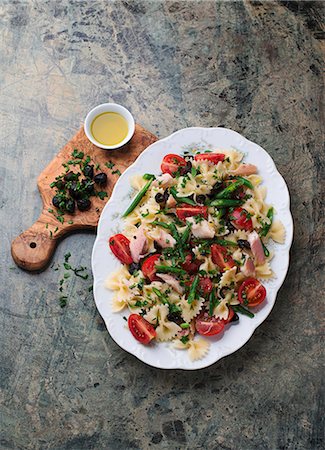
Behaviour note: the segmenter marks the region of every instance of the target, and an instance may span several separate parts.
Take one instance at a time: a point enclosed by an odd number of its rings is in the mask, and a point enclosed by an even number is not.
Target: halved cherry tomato
[[[141,316],[137,314],[131,314],[128,319],[128,325],[130,330],[132,334],[135,338],[137,340],[143,344],[149,344],[151,340],[156,337],[156,332],[153,326]]]
[[[199,291],[201,291],[201,294],[204,295],[208,294],[212,291],[213,287],[213,284],[210,278],[202,276],[199,276]],[[189,287],[190,288],[193,282],[195,277],[193,276],[191,276],[189,280],[185,282],[185,285]]]
[[[182,205],[176,208],[176,214],[179,219],[184,220],[188,217],[199,216],[203,216],[206,220],[208,217],[208,207],[206,206],[194,206],[183,204]]]
[[[253,307],[258,305],[264,301],[266,296],[266,290],[264,286],[256,279],[252,278],[248,278],[243,282],[239,288],[238,293],[238,298],[241,303],[250,307]]]
[[[150,256],[143,262],[142,267],[141,269],[145,277],[149,279],[151,281],[158,281],[159,279],[156,275],[156,264],[158,261],[161,255],[159,254],[155,254]]]
[[[167,154],[163,159],[161,166],[161,171],[164,173],[168,173],[173,176],[174,176],[179,169],[186,166],[187,164],[186,160],[180,156],[176,154]]]
[[[228,308],[229,313],[228,314],[228,318],[226,319],[224,319],[224,323],[227,324],[231,322],[235,314],[232,308]]]
[[[185,256],[185,261],[181,264],[182,268],[188,272],[190,274],[196,274],[198,271],[201,264],[201,262],[194,258],[194,256],[190,253]]]
[[[238,229],[242,229],[248,231],[254,230],[253,229],[253,224],[251,219],[248,215],[247,211],[240,207],[238,207],[231,212],[230,217],[231,222],[234,227]]]
[[[230,269],[235,266],[235,262],[231,256],[227,254],[227,250],[225,247],[218,244],[213,244],[211,247],[211,252],[212,260],[222,271]]]
[[[224,330],[225,325],[224,321],[218,318],[209,316],[208,312],[204,311],[206,312],[202,312],[196,319],[195,322],[195,326],[198,333],[202,335],[209,336],[215,335],[220,333]]]
[[[122,234],[117,234],[112,236],[111,236],[109,240],[109,245],[111,250],[116,257],[124,264],[131,264],[133,261],[130,250],[130,242],[128,238]]]
[[[213,284],[210,278],[206,277],[200,277],[199,280],[199,287],[203,292],[204,295],[209,294],[212,290],[213,288]]]
[[[194,158],[196,161],[205,160],[212,162],[215,164],[216,164],[221,161],[221,162],[224,161],[225,157],[225,155],[224,154],[214,153],[209,153],[205,154],[198,154],[194,156]]]

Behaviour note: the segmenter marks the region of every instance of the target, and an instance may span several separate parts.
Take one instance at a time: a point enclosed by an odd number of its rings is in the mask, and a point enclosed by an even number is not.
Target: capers
[[[68,199],[66,202],[65,208],[67,212],[71,213],[72,214],[74,213],[75,209],[75,201],[72,199]]]
[[[80,211],[85,211],[89,209],[91,205],[91,203],[89,199],[88,198],[85,198],[77,200],[77,206]]]
[[[95,174],[94,180],[97,185],[102,186],[106,185],[107,181],[107,175],[103,172],[96,175]]]
[[[94,166],[92,165],[87,164],[83,169],[83,172],[85,176],[91,179],[93,179],[94,175]]]

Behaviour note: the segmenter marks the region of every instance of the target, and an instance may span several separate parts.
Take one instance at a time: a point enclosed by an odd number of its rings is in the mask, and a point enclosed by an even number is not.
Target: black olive
[[[83,198],[85,199],[81,199],[77,200],[77,205],[79,210],[81,211],[85,211],[89,209],[91,205],[91,203],[89,199],[87,198]]]
[[[141,267],[139,263],[134,263],[134,262],[130,264],[129,267],[129,272],[131,275],[136,271],[140,270],[140,266]]]
[[[154,243],[154,247],[158,252],[161,251],[161,247],[162,248],[155,240]]]
[[[184,321],[181,316],[179,312],[171,312],[173,313],[169,313],[167,317],[169,321],[171,321],[177,323],[179,325],[184,322]]]
[[[231,321],[231,322],[235,322],[239,321],[239,317],[235,312],[234,315]]]
[[[69,190],[69,194],[70,194],[72,198],[76,199],[80,199],[82,197],[82,193],[78,187],[77,183],[76,181],[72,181]]]
[[[71,171],[69,172],[64,176],[64,180],[66,181],[70,181],[77,180],[79,176],[80,175],[75,173]]]
[[[189,161],[187,161],[186,164],[186,166],[182,167],[180,173],[181,171],[181,175],[185,175],[187,173],[191,171],[192,167],[192,163]]]
[[[165,199],[164,194],[160,193],[158,193],[155,195],[155,199],[157,203],[161,203],[165,202]]]
[[[52,203],[56,208],[60,208],[59,207],[61,200],[58,196],[54,196],[52,199]]]
[[[83,192],[87,194],[92,195],[94,194],[94,183],[93,181],[85,180],[85,179],[81,181],[82,187]]]
[[[227,294],[228,288],[226,287],[222,287],[219,292],[221,297],[224,298],[225,298],[226,292]]]
[[[75,212],[75,201],[72,199],[68,199],[65,206],[66,211],[72,214],[73,213]]]
[[[57,180],[56,183],[56,187],[60,190],[61,190],[65,187],[65,183],[66,184],[64,180],[60,179],[61,180]]]
[[[232,232],[236,230],[236,229],[230,221],[227,221],[226,225],[229,231]]]
[[[213,198],[224,186],[222,181],[217,181],[214,185],[209,195],[208,196],[209,198]]]
[[[250,249],[250,245],[248,241],[243,239],[238,239],[237,243],[239,247],[243,249],[243,248]]]
[[[94,180],[98,185],[102,186],[106,185],[107,181],[107,175],[104,173],[100,173],[96,175],[95,174]]]
[[[83,172],[85,176],[91,179],[94,177],[94,166],[92,165],[88,165],[88,164],[83,168]]]
[[[164,195],[164,200],[166,203],[169,197],[169,191],[167,188],[164,192],[163,197]]]
[[[202,194],[198,195],[197,194],[196,199],[197,203],[202,204],[204,204],[206,199],[206,196]]]

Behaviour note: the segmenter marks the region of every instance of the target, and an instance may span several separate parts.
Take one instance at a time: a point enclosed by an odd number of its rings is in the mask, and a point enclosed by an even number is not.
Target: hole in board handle
[[[35,242],[31,242],[30,245],[31,248],[36,248],[37,244]]]

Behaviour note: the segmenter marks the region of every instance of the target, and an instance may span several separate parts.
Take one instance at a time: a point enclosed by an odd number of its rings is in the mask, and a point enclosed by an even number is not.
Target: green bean
[[[181,241],[182,245],[185,245],[186,244],[190,234],[191,230],[191,224],[188,224],[186,229],[181,237]]]
[[[262,241],[263,252],[264,250],[264,255],[267,257],[269,257],[270,253],[266,246],[265,246],[263,242]]]
[[[186,275],[187,273],[186,271],[180,268],[171,266],[163,265],[156,265],[156,272],[159,273],[172,273],[182,275]]]
[[[215,288],[213,288],[209,296],[209,315],[212,316],[213,316],[213,312],[215,307],[217,304],[217,300],[215,294]]]
[[[154,221],[150,224],[152,225],[156,225],[166,229],[170,230],[170,225],[163,222],[155,221]]]
[[[261,238],[262,237],[265,237],[268,233],[271,227],[273,220],[274,211],[273,207],[270,207],[267,213],[267,217],[270,221],[270,223],[265,223],[260,233]]]
[[[187,300],[189,304],[190,304],[195,300],[197,287],[199,282],[199,277],[197,274],[194,279],[190,289],[188,298]]]
[[[214,199],[210,204],[210,206],[219,207],[229,207],[238,206],[244,203],[242,200],[223,199]]]
[[[176,187],[171,187],[170,190],[171,195],[173,196],[177,203],[185,203],[194,206],[196,206],[196,204],[192,199],[185,197],[179,197],[177,192],[175,188]]]
[[[233,311],[237,313],[237,312],[247,316],[251,318],[255,317],[254,316],[254,314],[240,305],[231,305],[231,307],[233,310]]]
[[[232,183],[216,195],[215,198],[218,199],[229,198],[231,195],[236,189],[244,184],[242,180],[239,180]]]
[[[153,287],[152,290],[157,296],[160,301],[164,304],[168,304],[168,301],[164,294],[161,293],[157,288]]]
[[[220,208],[218,211],[217,215],[217,219],[219,220],[222,219],[222,218],[225,214],[226,213],[226,209],[224,208]]]
[[[223,246],[230,246],[237,247],[238,245],[238,244],[232,241],[221,239],[214,239],[213,242],[219,244]]]
[[[252,183],[250,181],[243,177],[239,176],[235,177],[239,180],[241,180],[245,186],[246,185],[248,188],[252,189],[254,188]]]
[[[155,175],[147,173],[146,172],[143,176],[144,181],[145,180],[148,180],[155,179]]]
[[[129,215],[136,207],[140,202],[150,187],[152,182],[153,182],[153,178],[146,183],[146,184],[138,193],[133,200],[130,205],[127,209],[122,216],[123,217],[125,217]]]

